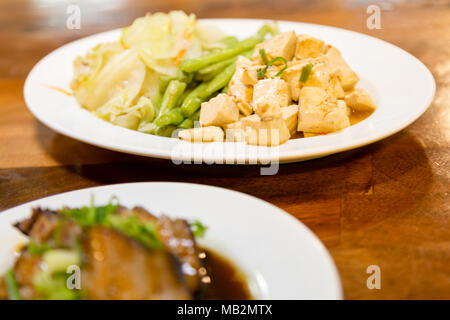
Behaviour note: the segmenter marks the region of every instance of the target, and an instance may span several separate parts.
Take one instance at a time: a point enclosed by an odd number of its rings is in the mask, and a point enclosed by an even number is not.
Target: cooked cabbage
[[[139,93],[146,74],[146,68],[143,62],[140,60],[138,52],[134,49],[128,49],[111,55],[107,58],[98,58],[101,60],[105,60],[100,69],[93,72],[86,79],[80,83],[78,87],[74,92],[79,103],[86,108],[91,111],[95,110],[112,100],[120,99],[123,108],[127,107],[131,104],[138,93]]]
[[[163,13],[149,14],[134,21],[132,25],[123,29],[120,39],[116,42],[100,44],[93,48],[83,57],[78,57],[74,62],[74,76],[71,87],[78,102],[84,107],[102,119],[124,127],[145,132],[151,132],[155,126],[151,123],[158,113],[161,96],[159,85],[161,77],[177,77],[179,71],[178,66],[182,59],[188,59],[198,57],[208,50],[223,47],[225,35],[214,27],[199,26],[194,15],[187,15],[180,11],[173,11],[167,14]]]

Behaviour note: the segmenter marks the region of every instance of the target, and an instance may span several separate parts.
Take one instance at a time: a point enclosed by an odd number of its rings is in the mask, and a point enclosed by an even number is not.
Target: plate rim
[[[282,216],[286,219],[300,231],[308,237],[308,247],[314,248],[315,255],[320,257],[326,261],[326,267],[329,271],[334,283],[330,285],[327,289],[332,297],[328,299],[340,300],[344,299],[343,287],[337,266],[331,254],[319,237],[299,219],[296,218],[284,210],[265,200],[246,193],[222,187],[198,183],[182,182],[160,181],[149,181],[145,182],[133,182],[112,184],[83,188],[54,194],[30,201],[7,209],[0,212],[0,217],[6,214],[11,216],[7,217],[14,220],[15,212],[24,209],[28,209],[33,206],[37,205],[41,201],[52,201],[52,198],[65,197],[69,197],[74,193],[100,190],[102,189],[106,192],[112,188],[125,188],[131,185],[137,186],[154,185],[167,185],[169,189],[171,185],[175,185],[187,188],[192,187],[202,189],[214,189],[218,192],[223,192],[235,195],[242,198],[261,203],[270,208],[272,212]]]
[[[424,63],[407,51],[389,42],[364,33],[333,26],[288,20],[281,20],[242,18],[210,18],[206,19],[198,19],[199,22],[214,23],[226,22],[230,23],[237,22],[249,23],[273,21],[280,23],[294,24],[330,29],[340,32],[353,34],[364,37],[405,54],[417,64],[427,77],[427,81],[431,86],[424,103],[417,107],[415,112],[411,113],[395,126],[391,126],[389,130],[384,130],[371,135],[345,141],[334,146],[322,145],[306,149],[297,149],[280,152],[275,156],[270,155],[258,158],[258,163],[271,162],[298,162],[310,159],[322,157],[362,147],[384,139],[397,133],[415,122],[420,116],[424,114],[431,105],[435,97],[436,91],[436,82],[432,73]],[[32,85],[30,83],[32,78],[38,67],[59,51],[88,39],[114,32],[118,32],[124,28],[116,28],[83,37],[67,43],[53,50],[38,61],[30,71],[24,83],[23,92],[25,103],[28,109],[38,120],[49,128],[63,135],[94,146],[119,152],[154,158],[185,161],[194,161],[197,155],[193,154],[187,156],[175,157],[167,150],[150,146],[144,147],[125,145],[117,145],[99,140],[94,137],[88,137],[49,120],[39,112],[27,93]],[[202,154],[202,163],[230,164],[249,164],[249,155],[233,155],[234,163],[226,162],[226,152],[210,156]],[[215,142],[210,144],[229,144],[234,142]],[[132,130],[136,134],[148,135],[144,133]],[[321,139],[321,136],[307,138],[310,139]],[[152,138],[167,139],[162,137],[152,136]],[[116,126],[117,129],[130,130]],[[270,150],[270,146],[261,148]],[[189,143],[180,140],[180,143]]]

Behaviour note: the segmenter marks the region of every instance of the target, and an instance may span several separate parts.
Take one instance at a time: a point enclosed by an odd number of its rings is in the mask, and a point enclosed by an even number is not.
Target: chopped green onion
[[[4,277],[9,300],[21,300],[20,294],[19,291],[19,287],[16,280],[14,272],[12,269],[11,269],[6,272],[6,273]]]
[[[311,62],[303,67],[301,75],[299,81],[303,83],[307,83],[305,82],[307,81],[312,69],[314,65]]]
[[[270,61],[268,61],[268,59],[264,49],[263,48],[259,50],[259,53],[263,61],[266,66],[262,70],[262,68],[257,69],[257,77],[260,79],[264,78],[265,75],[269,67],[276,63],[276,62],[281,61],[284,63],[284,67],[274,76],[277,77],[279,76],[286,70],[287,66],[287,60],[284,58],[280,56],[276,57]]]
[[[42,259],[46,266],[46,271],[51,274],[57,272],[65,272],[67,268],[72,265],[77,265],[81,264],[79,252],[76,250],[58,249],[54,249],[48,251],[43,254]]]
[[[264,78],[265,74],[267,71],[268,66],[267,66],[263,69],[261,68],[257,69],[257,75],[258,79],[260,79]]]
[[[264,48],[260,48],[262,49],[259,49],[259,53],[262,59],[264,64],[267,65],[269,64],[269,60],[268,59]]]
[[[118,231],[135,240],[143,244],[151,249],[158,249],[162,247],[162,245],[158,237],[155,225],[151,222],[143,223],[138,220],[135,216],[131,216],[109,215],[102,225],[113,229]]]
[[[31,255],[36,256],[40,255],[47,251],[51,249],[51,246],[46,243],[41,244],[39,245],[32,241],[31,240],[28,244],[28,251]]]
[[[110,203],[104,206],[95,206],[92,198],[91,201],[91,206],[88,207],[86,206],[79,209],[72,209],[64,208],[60,213],[74,219],[82,226],[90,226],[102,223],[106,218],[110,214],[114,212],[119,208],[119,204],[117,203],[117,199],[111,197]]]
[[[53,300],[77,300],[81,299],[81,294],[80,290],[69,289],[67,285],[68,274],[64,273],[57,273],[53,275],[43,271],[41,271],[34,276],[33,281],[33,287],[44,299]]]
[[[207,229],[207,227],[203,225],[200,221],[192,221],[194,222],[190,222],[190,227],[194,236],[194,237],[199,238],[203,237]]]
[[[268,64],[272,65],[276,62],[278,61],[282,61],[284,63],[284,67],[274,76],[277,77],[279,76],[286,70],[287,66],[287,60],[285,58],[281,57],[277,57],[275,58]]]

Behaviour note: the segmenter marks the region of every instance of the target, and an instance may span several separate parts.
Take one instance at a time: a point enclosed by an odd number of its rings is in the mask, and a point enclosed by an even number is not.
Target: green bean
[[[181,69],[186,72],[194,72],[199,70],[207,66],[224,60],[234,56],[240,53],[248,50],[252,48],[261,41],[260,38],[253,37],[242,41],[231,47],[196,58],[182,62],[180,65]]]
[[[152,104],[154,108],[154,114],[158,114],[160,109],[163,96],[160,92],[157,93],[151,97],[150,98]]]
[[[199,120],[200,116],[200,111],[202,110],[198,109],[200,110],[197,110],[194,114],[189,117],[189,119],[193,120],[194,122]]]
[[[230,58],[211,65],[204,68],[200,70],[196,73],[196,79],[204,81],[208,81],[210,80],[216,75],[230,64],[236,62],[237,58],[237,56]]]
[[[176,130],[176,126],[170,125],[169,126],[157,127],[154,132],[155,135],[166,137],[171,137],[173,132],[174,131]]]
[[[234,36],[228,36],[219,41],[224,44],[225,44],[226,47],[230,47],[238,43],[240,41]]]
[[[178,126],[178,128],[185,129],[193,128],[196,121],[199,121],[200,115],[201,110],[199,108],[196,112],[181,122]]]
[[[173,124],[173,125],[177,125],[181,123],[184,119],[184,117],[181,113],[180,108],[174,108],[169,111],[165,114],[162,115],[155,120],[155,124],[158,126],[165,126]]]
[[[230,65],[223,70],[223,71],[218,74],[210,81],[205,89],[201,92],[200,97],[200,98],[205,99],[212,95],[212,94],[226,86],[235,72],[236,66],[235,64],[230,64]]]
[[[184,72],[183,70],[179,69],[178,70],[176,80],[183,82],[187,84],[188,84],[192,81],[193,77],[193,74],[191,73]]]
[[[5,282],[9,300],[21,300],[19,289],[15,276],[14,272],[11,268],[9,271],[8,270],[4,276],[4,278]]]
[[[187,88],[185,89],[178,102],[177,107],[181,106],[183,102],[198,85],[194,86],[196,87]]]
[[[160,113],[158,114],[165,114],[171,109],[175,107],[179,99],[183,93],[186,87],[186,83],[176,80],[172,80],[167,87],[167,88],[164,94],[161,104]]]
[[[248,38],[237,43],[233,45],[228,48],[202,56],[188,60],[184,61],[179,65],[181,69],[186,72],[194,72],[199,70],[209,65],[225,60],[234,56],[240,53],[251,49],[259,43],[263,41],[266,34],[274,32],[274,28],[268,25],[265,25],[259,29],[256,36]]]
[[[181,122],[178,126],[177,128],[182,129],[189,129],[194,127],[194,121],[191,119],[189,118],[187,118]]]
[[[270,24],[264,24],[257,32],[257,36],[263,40],[260,41],[263,41],[265,37],[266,34],[269,33],[272,35],[274,35],[278,33],[278,28],[276,25]]]
[[[238,59],[239,55],[237,55],[233,57],[206,67],[196,72],[196,78],[203,81],[208,81],[214,78],[217,74],[223,70],[229,65],[232,63],[236,63],[237,59]],[[253,49],[240,54],[241,55],[247,58],[251,57],[253,53]]]
[[[199,98],[202,92],[208,87],[208,83],[206,82],[201,84],[192,91],[181,104],[181,113],[186,116],[189,116],[193,114],[200,106],[200,105],[203,101],[203,100]]]
[[[177,80],[184,83],[189,84],[192,80],[194,75],[191,73],[187,73],[179,69],[176,76],[174,77],[175,76],[162,75],[159,80],[159,92],[163,94],[166,90],[170,82],[174,80]]]
[[[177,79],[174,77],[169,76],[165,75],[162,75],[159,80],[159,91],[162,95],[166,91],[167,87],[171,81]]]
[[[183,93],[186,87],[186,83],[176,80],[172,80],[169,84],[165,92],[162,100],[160,109],[158,115],[154,121],[157,124],[161,125],[166,123],[170,118],[165,117],[170,111],[177,106],[178,101]],[[181,119],[180,123],[183,120]],[[171,122],[169,121],[168,125]]]
[[[201,103],[203,102],[213,94],[227,85],[234,73],[236,68],[234,62],[228,66],[221,72],[214,77],[210,82],[203,83],[191,92],[191,93],[183,102],[181,106],[181,113],[186,116],[190,116],[191,115],[200,108]]]

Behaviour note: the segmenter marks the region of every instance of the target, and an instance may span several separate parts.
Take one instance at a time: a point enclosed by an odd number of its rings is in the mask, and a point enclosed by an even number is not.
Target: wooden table
[[[449,171],[450,149],[450,2],[446,0],[401,2],[390,4],[385,1],[382,6],[380,31],[366,28],[366,7],[377,1],[325,1],[289,0],[280,1],[230,0],[197,0],[193,1],[165,0],[140,1],[118,0],[81,2],[81,30],[69,30],[65,27],[67,6],[75,1],[3,0],[0,4],[0,210],[56,193],[99,185],[139,181],[183,181],[219,186],[247,193],[271,202],[298,218],[314,231],[327,246],[338,267],[347,299],[415,299],[450,298],[450,176]],[[260,176],[258,166],[241,166],[175,165],[170,161],[150,159],[103,150],[57,134],[37,121],[26,108],[22,93],[24,80],[31,67],[46,54],[63,44],[86,35],[126,25],[148,11],[166,11],[176,9],[197,13],[198,17],[235,17],[283,19],[331,25],[358,31],[387,40],[414,54],[430,68],[437,82],[436,98],[427,112],[411,126],[390,138],[366,147],[317,160],[282,165],[277,176]],[[366,285],[368,265],[378,265],[381,269],[381,290],[369,290]]]

